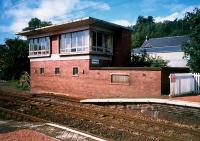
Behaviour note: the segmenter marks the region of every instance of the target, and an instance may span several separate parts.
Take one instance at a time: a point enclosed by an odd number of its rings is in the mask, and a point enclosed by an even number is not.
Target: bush
[[[150,67],[166,67],[168,62],[168,61],[163,60],[161,57],[157,56],[158,57],[150,57],[149,59],[151,63],[149,64],[151,64]]]
[[[132,55],[131,57],[131,61],[130,66],[133,67],[166,67],[168,62],[168,61],[163,60],[162,58],[158,56],[156,57],[151,57],[147,54],[145,50],[140,54],[138,55]]]

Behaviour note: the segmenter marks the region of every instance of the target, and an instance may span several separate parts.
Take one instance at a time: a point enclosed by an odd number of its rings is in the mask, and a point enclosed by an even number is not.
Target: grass
[[[24,85],[20,80],[12,80],[8,81],[9,85],[20,90],[25,91],[29,91],[29,90],[28,86]]]
[[[3,92],[4,92],[7,93],[5,92],[12,93],[26,93],[30,90],[29,89],[27,86],[23,86],[20,82],[19,80],[11,80],[6,82],[0,83],[0,93]]]

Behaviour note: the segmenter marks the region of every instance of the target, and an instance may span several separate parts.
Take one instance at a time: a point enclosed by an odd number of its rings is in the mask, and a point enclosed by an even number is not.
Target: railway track
[[[53,131],[57,128],[64,133],[64,138],[62,134],[62,136],[57,136],[57,139],[67,140],[74,141],[80,141],[78,140],[85,141],[106,141],[106,139],[102,139],[98,137],[96,137],[87,133],[83,133],[83,132],[72,129],[62,126],[59,125],[51,122],[51,121],[46,120],[36,117],[32,116],[22,113],[14,111],[4,108],[0,107],[0,113],[1,117],[3,115],[8,117],[12,119],[14,118],[14,119],[26,121],[37,122],[42,123],[44,123],[38,126],[39,125],[37,125],[34,130],[45,132],[41,130],[45,130],[43,129],[47,128],[47,130],[46,132],[50,132],[49,130]],[[67,137],[66,135],[67,133]]]
[[[28,106],[32,105],[32,107],[36,107],[47,114],[48,112],[52,114],[56,112],[57,112],[61,115],[58,116],[69,115],[76,118],[83,118],[81,119],[92,121],[99,124],[103,124],[105,126],[126,131],[126,133],[133,134],[139,134],[141,133],[146,136],[152,136],[152,134],[154,138],[150,138],[156,140],[162,139],[160,140],[185,140],[185,136],[182,135],[185,134],[183,133],[194,135],[189,137],[193,139],[199,139],[200,132],[198,131],[186,128],[161,123],[142,119],[138,119],[133,117],[129,117],[124,115],[120,115],[111,111],[101,111],[97,110],[83,106],[83,107],[77,104],[73,105],[60,104],[53,102],[38,100],[26,96],[22,96],[18,97],[13,95],[8,95],[11,97],[0,97],[0,99],[5,99],[3,100],[11,101],[13,100],[18,103],[24,104]],[[175,132],[177,136],[173,134],[169,135],[165,135],[170,133],[170,132]],[[179,136],[184,136],[181,138]],[[89,110],[89,115],[88,113]]]

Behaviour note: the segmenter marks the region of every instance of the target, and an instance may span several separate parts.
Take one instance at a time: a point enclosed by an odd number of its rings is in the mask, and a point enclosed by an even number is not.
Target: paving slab
[[[196,108],[200,108],[200,102],[187,101],[176,99],[167,99],[151,98],[106,98],[102,99],[88,99],[82,100],[79,102],[84,103],[153,103],[166,104],[173,105],[184,106]]]
[[[11,120],[4,120],[0,119],[0,141],[1,141],[1,138],[4,139],[8,136],[15,136],[17,137],[26,133],[36,137],[36,134],[43,136],[44,136],[45,140],[43,141],[57,141],[61,140],[80,141],[89,141],[87,140],[94,141],[107,141],[104,139],[102,139],[89,134],[84,133],[80,131],[75,130],[64,126],[53,123],[37,123],[23,122],[19,122]],[[36,140],[29,140],[32,141],[38,141]],[[12,140],[7,140],[10,141]]]

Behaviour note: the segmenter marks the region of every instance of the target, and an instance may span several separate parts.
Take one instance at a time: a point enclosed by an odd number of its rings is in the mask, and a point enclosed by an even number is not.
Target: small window
[[[77,76],[78,74],[78,67],[74,67],[73,70],[73,76]]]
[[[40,74],[44,74],[44,68],[40,68]]]
[[[111,74],[111,83],[114,84],[129,84],[129,75],[127,74]]]
[[[56,68],[55,69],[55,75],[59,75],[60,73],[60,68],[58,67]]]

